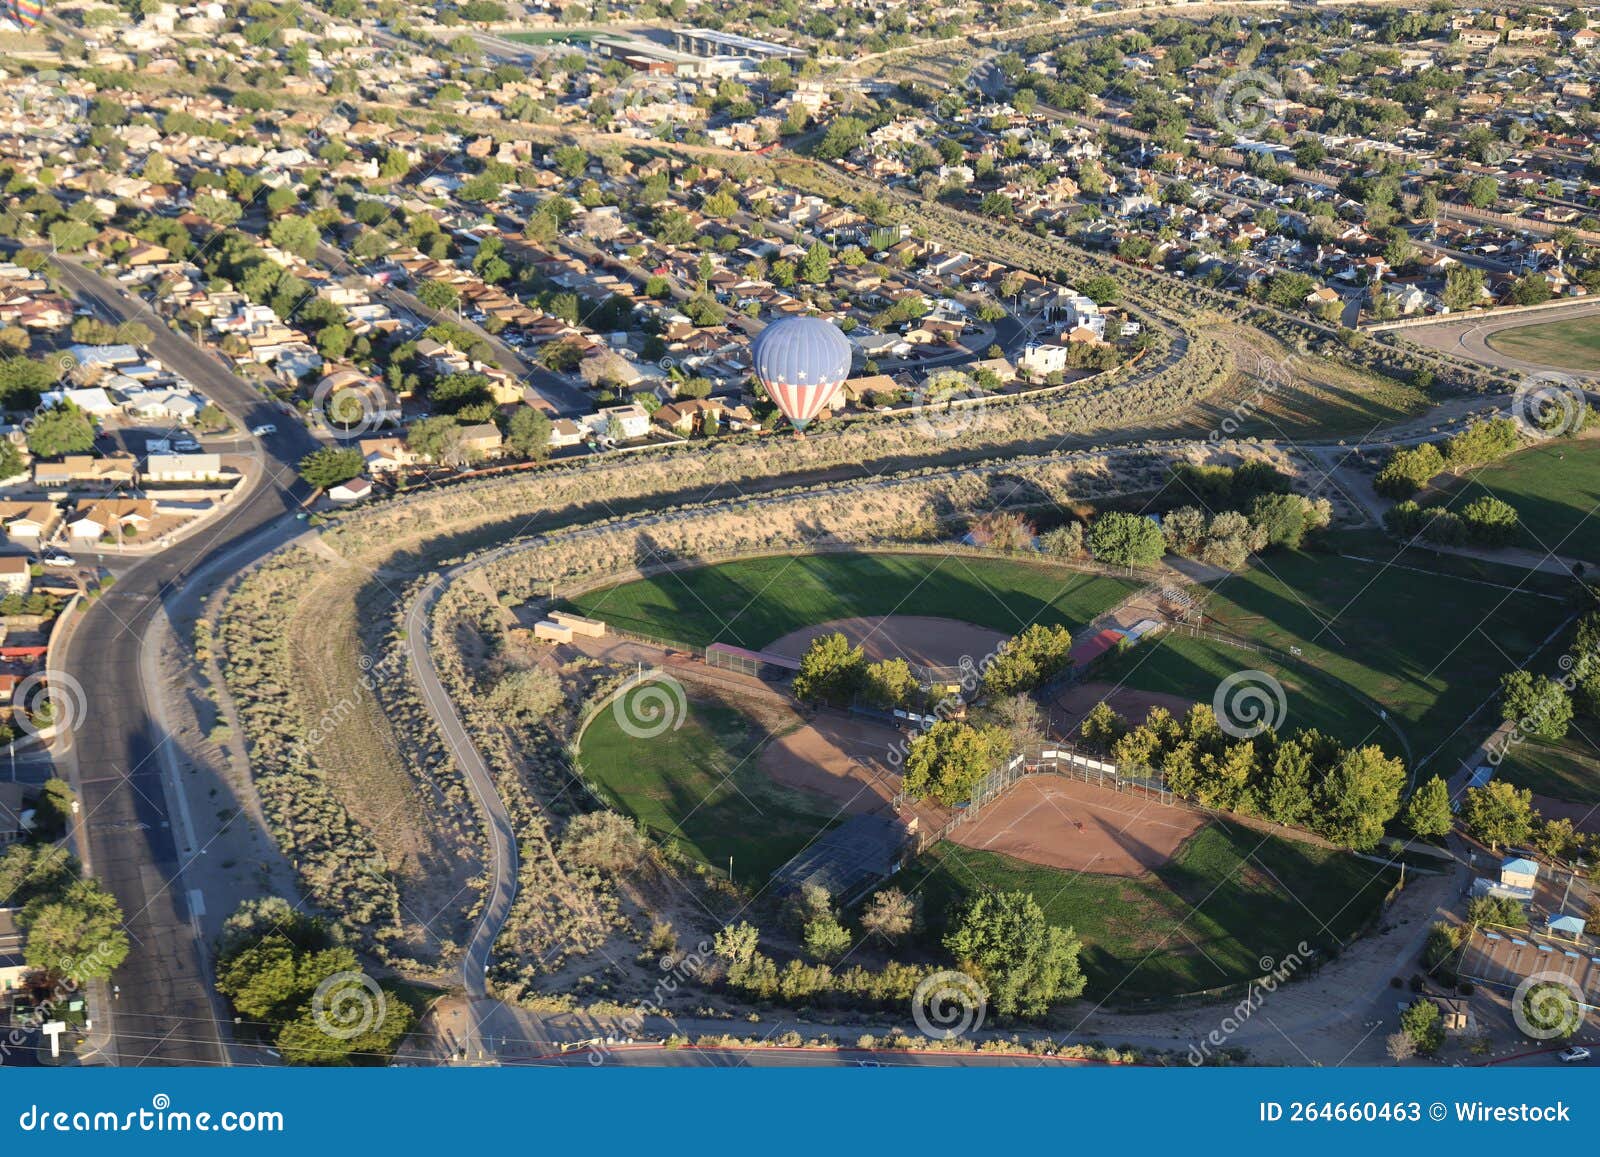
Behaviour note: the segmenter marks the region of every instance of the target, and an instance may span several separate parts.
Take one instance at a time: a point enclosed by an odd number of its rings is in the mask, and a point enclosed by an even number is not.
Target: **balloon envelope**
[[[849,374],[852,354],[850,343],[835,325],[819,318],[791,317],[769,324],[756,338],[752,348],[754,372],[778,407],[798,429],[803,429],[825,406]]]

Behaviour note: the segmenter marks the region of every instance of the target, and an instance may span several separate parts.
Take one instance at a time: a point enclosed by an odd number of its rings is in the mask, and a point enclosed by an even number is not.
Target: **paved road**
[[[487,996],[485,978],[494,945],[515,898],[518,856],[514,827],[498,792],[491,770],[472,739],[438,675],[430,650],[429,615],[446,585],[467,567],[462,566],[434,579],[414,601],[407,618],[407,644],[409,657],[427,708],[434,717],[457,764],[467,776],[490,833],[492,885],[483,905],[483,912],[462,957],[462,985],[469,999],[480,1000]],[[475,1038],[465,1042],[469,1055],[477,1056],[481,1050]],[[471,1017],[475,1033],[480,1017]]]
[[[112,283],[65,261],[57,263],[66,286],[111,318],[144,321],[154,331],[150,350],[245,426],[278,419],[278,433],[257,443],[260,479],[205,529],[159,554],[131,561],[113,589],[84,612],[60,657],[53,662],[79,682],[84,691],[82,726],[57,745],[56,757],[81,797],[84,851],[95,875],[116,895],[125,913],[132,951],[116,978],[124,993],[113,1009],[115,1040],[109,1055],[119,1064],[219,1063],[228,1059],[209,978],[206,948],[190,910],[191,889],[203,888],[205,860],[183,844],[181,809],[174,806],[160,753],[168,739],[150,713],[145,694],[148,676],[141,666],[141,640],[172,590],[198,569],[220,560],[236,568],[249,554],[240,543],[263,542],[301,525],[288,516],[305,492],[293,473],[293,463],[317,444],[298,422],[282,421],[281,412],[211,355],[171,332],[143,304]]]

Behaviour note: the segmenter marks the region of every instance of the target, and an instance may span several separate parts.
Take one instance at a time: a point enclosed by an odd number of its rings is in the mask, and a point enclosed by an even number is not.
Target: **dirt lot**
[[[1152,706],[1166,707],[1175,717],[1182,718],[1193,705],[1192,701],[1174,695],[1137,690],[1103,682],[1091,681],[1063,688],[1047,705],[1051,724],[1057,735],[1068,738],[1074,736],[1082,719],[1103,699],[1129,722],[1136,723],[1143,720]]]
[[[881,618],[848,618],[810,626],[781,637],[765,649],[789,657],[798,658],[803,655],[814,638],[836,632],[845,634],[851,643],[862,646],[869,662],[896,657],[927,666],[956,666],[964,656],[976,664],[1007,638],[1002,633],[955,620],[934,617],[895,615]]]
[[[950,839],[959,844],[1061,869],[1107,875],[1137,876],[1168,861],[1182,844],[1208,821],[1199,813],[1053,775],[1025,777],[983,811],[979,819],[956,829]]]

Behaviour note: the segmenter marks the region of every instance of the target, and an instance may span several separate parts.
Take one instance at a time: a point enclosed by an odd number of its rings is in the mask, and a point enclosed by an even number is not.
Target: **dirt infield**
[[[1167,862],[1182,844],[1208,822],[1204,816],[1184,808],[1162,805],[1142,797],[1052,775],[1034,775],[1021,780],[985,809],[977,820],[957,828],[950,838],[962,846],[995,852],[1054,868],[1105,875],[1136,876]]]
[[[1153,706],[1165,706],[1177,719],[1185,716],[1193,704],[1192,700],[1165,693],[1143,691],[1102,682],[1092,681],[1066,687],[1047,704],[1051,724],[1057,735],[1070,738],[1076,734],[1079,723],[1101,700],[1107,701],[1111,707],[1131,723],[1141,722]]]
[[[823,714],[767,744],[758,757],[758,767],[779,784],[828,796],[852,814],[887,810],[899,787],[899,773],[887,762],[887,752],[902,739],[897,729],[869,721]]]
[[[767,645],[764,649],[787,657],[800,658],[815,637],[842,632],[853,645],[860,645],[871,662],[896,657],[925,666],[956,666],[964,656],[978,663],[1007,638],[1002,633],[951,619],[910,615],[896,615],[876,618],[847,618],[810,626],[790,633]]]

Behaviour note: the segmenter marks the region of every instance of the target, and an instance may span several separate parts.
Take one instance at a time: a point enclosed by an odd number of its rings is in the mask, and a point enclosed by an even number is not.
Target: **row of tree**
[[[1374,478],[1374,487],[1382,494],[1397,499],[1408,498],[1439,474],[1483,465],[1514,452],[1524,443],[1521,429],[1515,420],[1507,418],[1476,420],[1460,433],[1438,443],[1426,442],[1411,448],[1397,450]],[[1539,403],[1542,414],[1547,403]]]
[[[1310,727],[1282,739],[1270,727],[1244,739],[1223,729],[1211,705],[1195,704],[1181,720],[1160,706],[1152,708],[1143,723],[1132,727],[1102,700],[1083,720],[1079,734],[1087,746],[1108,753],[1121,770],[1159,774],[1170,791],[1206,806],[1308,828],[1343,846],[1364,850],[1376,845],[1398,810],[1407,775],[1403,763],[1376,746],[1348,747]]]

